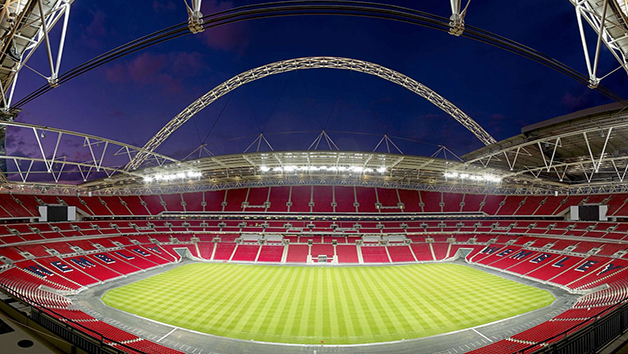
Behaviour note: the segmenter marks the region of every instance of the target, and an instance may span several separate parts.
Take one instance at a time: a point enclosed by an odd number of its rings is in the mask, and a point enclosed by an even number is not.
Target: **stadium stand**
[[[241,244],[237,245],[234,253],[230,260],[237,261],[243,261],[252,262],[256,260],[260,247],[259,245],[249,245]]]
[[[423,208],[420,205],[419,200],[419,196],[420,196],[419,192],[415,190],[411,190],[399,189],[398,191],[401,202],[404,204],[404,211],[413,213],[416,212],[422,212]]]
[[[525,348],[542,342],[549,336],[571,330],[628,295],[624,269],[628,266],[627,245],[628,225],[620,221],[598,222],[572,222],[558,219],[571,203],[612,201],[612,210],[617,213],[626,208],[626,196],[556,197],[505,196],[446,193],[363,187],[327,186],[280,186],[194,193],[143,196],[43,198],[49,202],[79,203],[84,210],[97,216],[136,217],[124,220],[118,219],[49,223],[24,222],[4,224],[0,229],[0,255],[4,261],[0,284],[36,304],[60,311],[56,315],[76,327],[110,339],[113,345],[131,345],[137,350],[159,352],[158,345],[92,319],[84,313],[67,309],[71,302],[61,295],[42,290],[41,285],[64,291],[75,291],[91,285],[178,261],[182,258],[175,249],[187,249],[193,257],[210,261],[229,262],[316,263],[319,255],[326,255],[329,262],[359,264],[438,261],[464,256],[460,250],[466,250],[466,260],[483,266],[527,276],[571,289],[595,289],[604,283],[609,287],[595,292],[595,296],[584,296],[573,308],[538,326],[473,352],[477,353]],[[413,213],[442,213],[479,212],[495,217],[477,220],[455,219],[388,220],[383,213]],[[37,200],[36,196],[20,195],[24,207],[12,198],[7,200],[14,206],[0,211],[0,215],[14,221],[32,212]],[[137,217],[165,212],[195,212],[236,213],[230,216],[200,219],[145,219]],[[304,220],[289,216],[311,213],[316,214],[381,215],[375,220],[346,217],[335,221],[321,217]],[[280,240],[267,243],[242,240],[242,234],[280,235]],[[253,212],[261,214],[274,212],[285,213],[273,218],[250,219],[244,216]],[[379,244],[386,239],[372,236],[405,235],[407,244],[397,239]],[[558,217],[551,220],[534,219],[535,215]],[[513,216],[526,216],[531,219],[514,219]]]
[[[375,189],[379,210],[381,212],[393,212],[398,213],[402,211],[402,209],[400,206],[400,201],[397,189],[379,188]]]
[[[302,245],[292,244],[288,246],[288,250],[286,262],[291,263],[304,263],[307,261],[309,253],[309,245]]]
[[[165,204],[162,199],[160,195],[144,195],[139,197],[142,204],[145,205],[151,215],[158,215],[165,210]]]
[[[531,236],[486,235],[483,239],[474,235],[457,234],[456,241],[482,240],[486,242],[496,240],[504,244],[512,240],[513,246],[495,246],[498,250],[473,260],[480,263],[564,285],[578,287],[598,283],[604,279],[623,279],[612,276],[627,265],[626,260],[611,266],[607,273],[602,273],[613,261],[608,257],[626,248],[622,245],[590,241],[571,242],[563,240],[541,239]],[[138,253],[140,249],[124,237],[116,236],[109,238],[97,238],[94,243],[84,240],[72,240],[50,244],[48,248],[38,245],[3,248],[3,255],[27,267],[38,264],[48,273],[47,278],[59,280],[52,283],[56,287],[74,289],[164,263],[164,259],[148,261],[149,256]],[[439,241],[426,243],[426,235],[411,235],[412,246],[402,245],[374,246],[368,244],[358,248],[353,244],[333,246],[331,242],[343,243],[348,241],[347,236],[320,236],[308,235],[292,239],[301,242],[316,241],[312,246],[305,244],[293,244],[289,246],[286,262],[305,262],[322,254],[329,256],[337,254],[339,263],[359,263],[362,257],[365,263],[408,262],[446,258],[449,250],[450,256],[465,245],[449,243],[446,235],[432,235]],[[201,258],[210,259],[216,246],[215,260],[281,262],[285,245],[238,245],[233,242],[238,235],[221,235],[221,242],[215,243],[204,241],[198,243]],[[549,322],[538,329],[527,331],[503,342],[513,343],[517,340],[539,342],[548,333],[559,333],[576,325],[578,317],[569,327],[564,321]],[[19,288],[13,283],[13,287],[29,294],[34,300],[49,306],[63,307],[64,302],[49,295],[37,294],[32,286]],[[422,225],[432,230],[459,228],[453,223],[442,224],[429,222],[415,225],[417,231],[426,230]],[[550,243],[555,253],[540,252],[531,250],[522,255],[517,255],[524,250],[520,247],[530,244],[541,247]],[[97,252],[86,256],[77,263],[72,259],[77,259],[76,252],[69,246],[78,247],[84,252]],[[37,264],[23,259],[20,253],[23,248],[35,256]],[[93,243],[119,250],[109,253],[99,252]],[[155,234],[153,239],[169,243],[171,238],[165,234]],[[105,224],[99,224],[103,230],[114,236],[119,232]],[[101,333],[110,329],[106,326],[90,325],[93,331]],[[122,334],[112,331],[107,333],[111,339],[127,338]],[[21,225],[9,229],[31,232],[32,228]],[[151,243],[146,236],[136,235],[132,237],[144,243]],[[586,256],[592,249],[605,250],[596,256]],[[161,246],[168,249],[176,247],[191,247],[187,245],[166,244]],[[49,247],[60,253],[62,258],[50,256]],[[568,251],[583,254],[586,258],[563,254]],[[128,249],[122,251],[110,240],[115,240]],[[81,230],[95,224],[77,223]],[[573,229],[585,229],[591,225],[576,225]],[[598,227],[606,229],[617,225],[610,223]],[[181,235],[179,238],[190,242],[190,235]],[[8,272],[7,277],[4,284],[12,284]],[[571,318],[572,314],[565,314],[560,318]],[[577,246],[565,252],[567,246]],[[565,228],[571,224],[566,223],[559,226]],[[330,223],[321,223],[320,226],[330,226]],[[148,258],[138,263],[137,258]],[[138,221],[136,225],[149,226]],[[36,280],[33,284],[40,282],[49,280]],[[479,245],[468,245],[477,249]],[[572,312],[574,316],[580,312]]]
[[[259,255],[256,261],[261,262],[277,262],[275,263],[281,262],[284,251],[284,246],[280,245],[263,245],[260,250]]]
[[[338,257],[338,263],[359,263],[359,257],[357,251],[357,247],[354,245],[336,245],[336,253]]]
[[[362,257],[365,263],[389,263],[390,261],[386,247],[380,246],[362,246],[360,248],[362,253]]]
[[[249,188],[246,202],[247,204],[245,210],[252,211],[266,211],[266,203],[268,202],[269,192],[269,187],[262,187],[260,188]]]
[[[442,200],[442,194],[439,192],[420,191],[421,202],[419,202],[423,204],[423,211],[427,213],[443,213]]]
[[[288,212],[287,203],[291,204],[290,213],[423,213],[473,213],[494,216],[563,216],[570,205],[577,205],[584,202],[598,204],[609,201],[609,215],[628,217],[628,206],[625,195],[613,196],[609,194],[592,196],[587,199],[582,196],[556,197],[552,196],[480,195],[476,194],[421,191],[368,187],[322,186],[273,186],[275,187],[245,188],[215,191],[157,195],[106,197],[71,196],[55,197],[26,195],[4,196],[0,195],[0,200],[4,203],[0,209],[0,219],[31,218],[37,214],[38,199],[45,204],[64,204],[76,206],[90,216],[137,216],[158,215],[163,212],[237,212],[252,213],[275,212]]]
[[[312,198],[313,206],[312,211],[316,213],[331,213],[335,210],[332,205],[333,201],[333,187],[329,186],[313,186]]]
[[[224,201],[227,203],[224,207],[224,211],[233,212],[238,211],[236,212],[241,212],[243,209],[243,203],[245,202],[248,190],[247,188],[242,188],[238,189],[231,189],[226,191]]]
[[[204,201],[206,204],[204,207],[203,211],[223,211],[224,207],[223,202],[225,202],[226,194],[226,190],[220,190],[218,191],[210,191],[204,192]]]
[[[415,262],[416,258],[413,255],[411,250],[409,246],[405,245],[398,245],[394,246],[387,246],[388,253],[392,262]]]
[[[163,203],[166,210],[171,212],[174,211],[180,211],[180,212],[184,211],[183,200],[181,194],[166,194],[161,196]]]
[[[462,203],[464,203],[462,208],[462,212],[478,212],[480,211],[485,200],[486,196],[482,195],[472,194],[464,194]]]
[[[354,191],[357,204],[357,208],[358,212],[363,213],[375,213],[379,211],[377,207],[377,197],[375,188],[355,187]]]
[[[320,255],[325,255],[329,258],[332,258],[334,255],[334,246],[330,244],[313,244],[310,249],[310,254],[312,258],[316,258]]]
[[[410,246],[414,254],[417,261],[430,261],[434,260],[434,256],[432,252],[431,246],[430,244],[420,243],[414,243]]]
[[[442,260],[448,257],[448,256],[450,245],[449,243],[436,242],[431,244],[432,249],[434,254],[434,260]]]
[[[301,213],[310,213],[310,207],[312,191],[312,186],[292,186],[290,194],[290,201],[291,205],[289,208],[290,212]]]
[[[233,243],[218,243],[214,252],[213,260],[230,260],[233,253],[237,244]]]
[[[335,186],[333,187],[334,195],[334,202],[336,203],[336,207],[333,209],[337,213],[356,213],[356,200],[354,191],[354,187]]]

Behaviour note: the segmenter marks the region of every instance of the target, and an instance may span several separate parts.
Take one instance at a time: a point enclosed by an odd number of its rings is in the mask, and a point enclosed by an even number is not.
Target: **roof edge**
[[[626,105],[619,102],[614,102],[612,103],[589,108],[577,111],[564,115],[552,118],[536,123],[522,127],[521,130],[522,134],[526,134],[532,131],[566,122],[572,120],[576,120],[587,119],[594,115],[605,113],[609,113],[613,111],[617,111],[627,107]]]

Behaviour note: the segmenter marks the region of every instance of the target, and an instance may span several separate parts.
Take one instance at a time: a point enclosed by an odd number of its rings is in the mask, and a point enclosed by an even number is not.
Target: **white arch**
[[[224,95],[245,84],[271,75],[283,73],[301,69],[315,69],[322,68],[351,70],[376,76],[397,84],[409,90],[426,99],[451,116],[475,135],[481,141],[487,146],[497,141],[475,121],[452,103],[426,86],[405,75],[377,64],[359,60],[339,57],[305,57],[275,62],[252,69],[235,76],[217,86],[195,101],[171,120],[156,134],[147,142],[143,148],[124,169],[134,169],[141,165],[143,161],[175,131],[197,113]]]

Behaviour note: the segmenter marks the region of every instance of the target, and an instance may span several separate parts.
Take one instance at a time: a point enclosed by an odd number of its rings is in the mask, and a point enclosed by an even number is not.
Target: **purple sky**
[[[166,123],[195,99],[230,77],[252,68],[275,61],[305,56],[342,56],[374,62],[408,75],[439,93],[470,115],[498,140],[518,134],[523,126],[577,110],[610,102],[606,98],[571,79],[532,61],[478,42],[422,27],[373,19],[317,16],[267,19],[229,25],[169,41],[111,62],[66,83],[24,106],[18,120],[97,135],[141,146]],[[460,155],[481,147],[481,143],[454,120],[422,98],[396,85],[368,75],[338,70],[307,70],[268,77],[244,86],[219,100],[198,114],[171,137],[158,151],[181,159],[205,141],[212,152],[219,154],[242,152],[262,131],[276,150],[305,150],[324,127],[342,150],[372,150],[384,133],[413,141],[393,139],[405,153],[431,155],[441,143]],[[74,2],[61,72],[66,71],[104,52],[144,35],[187,20],[183,1],[141,1],[124,7],[119,2]],[[573,7],[568,1],[531,0],[510,2],[472,2],[466,19],[467,23],[530,46],[582,72],[586,72]],[[449,18],[449,1],[388,1]],[[22,70],[16,92],[16,101],[43,84],[44,80],[27,70]],[[205,15],[251,2],[204,0],[202,11]],[[602,83],[625,97],[626,75],[620,70]],[[18,134],[9,139],[8,150],[30,154],[28,137]],[[46,64],[41,49],[29,64],[45,72]],[[603,71],[618,65],[606,51],[600,65]]]

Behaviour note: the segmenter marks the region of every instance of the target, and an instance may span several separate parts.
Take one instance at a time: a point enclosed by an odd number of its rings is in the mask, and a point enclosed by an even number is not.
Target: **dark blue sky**
[[[64,84],[25,106],[17,120],[98,135],[141,146],[174,116],[201,95],[232,76],[252,68],[275,61],[305,56],[341,56],[374,62],[408,75],[439,93],[471,116],[499,141],[516,134],[526,125],[611,101],[598,93],[559,73],[532,61],[482,43],[427,28],[375,19],[315,16],[267,19],[229,25],[166,42],[111,62]],[[368,75],[338,70],[306,70],[269,77],[244,86],[214,103],[177,131],[159,150],[163,153],[181,159],[203,142],[216,154],[242,152],[262,131],[276,150],[305,150],[324,127],[342,150],[372,150],[385,133],[410,140],[393,139],[405,153],[431,155],[441,143],[460,155],[481,147],[481,143],[454,120],[422,98],[396,85]],[[187,20],[183,1],[139,1],[130,6],[126,3],[76,0],[73,5],[69,31],[61,71],[66,71],[104,52],[141,36]],[[468,24],[493,32],[534,48],[582,72],[586,72],[573,6],[567,1],[532,0],[509,2],[471,2],[466,20]],[[388,2],[447,17],[451,14],[448,0],[434,1],[392,1]],[[43,84],[43,79],[23,69],[16,92],[16,100]],[[252,2],[205,0],[202,11],[204,15]],[[626,74],[618,71],[602,83],[626,98]],[[603,72],[618,65],[606,52],[600,65]],[[29,63],[45,72],[43,50]],[[14,136],[12,149],[17,149],[20,137]],[[289,131],[302,133],[286,135]]]

